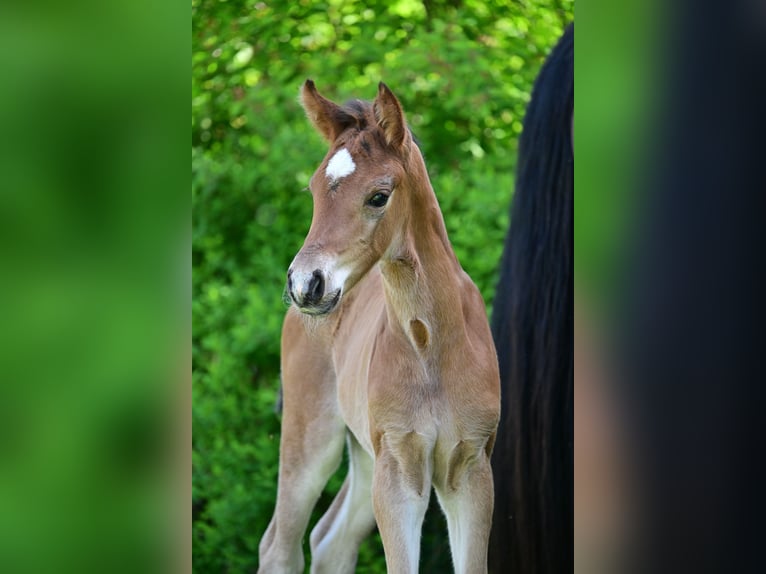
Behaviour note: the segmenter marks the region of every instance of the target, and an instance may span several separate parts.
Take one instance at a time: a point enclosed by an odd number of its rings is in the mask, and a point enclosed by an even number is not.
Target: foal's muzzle
[[[327,279],[321,269],[315,269],[311,274],[295,270],[291,267],[288,271],[288,292],[292,300],[301,312],[314,315],[320,315],[328,313],[337,305],[341,293],[340,289],[327,293]]]

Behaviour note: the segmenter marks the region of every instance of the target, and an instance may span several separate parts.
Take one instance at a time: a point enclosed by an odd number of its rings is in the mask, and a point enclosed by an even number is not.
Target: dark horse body
[[[502,414],[492,461],[495,482],[496,498],[489,557],[491,573],[555,573],[572,571],[573,563],[573,178],[574,174],[572,128],[574,97],[574,27],[571,23],[547,59],[535,83],[520,142],[515,192],[511,208],[511,225],[505,241],[500,277],[493,306],[492,329],[498,354],[502,388]]]

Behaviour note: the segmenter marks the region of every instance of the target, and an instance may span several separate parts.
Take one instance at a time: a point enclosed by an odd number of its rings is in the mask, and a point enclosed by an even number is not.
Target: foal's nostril
[[[315,270],[312,275],[312,277],[309,282],[307,292],[305,296],[306,301],[310,303],[316,303],[321,299],[324,293],[324,279],[321,270]]]

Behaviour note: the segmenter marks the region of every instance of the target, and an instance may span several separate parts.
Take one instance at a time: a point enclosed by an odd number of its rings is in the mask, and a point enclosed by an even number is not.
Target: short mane
[[[359,99],[352,99],[347,101],[335,111],[334,119],[342,126],[344,132],[351,128],[355,129],[361,132],[368,128],[371,121],[374,121],[374,115],[372,103],[368,101]],[[412,130],[408,123],[407,128],[413,141],[418,148],[421,148],[420,141]]]

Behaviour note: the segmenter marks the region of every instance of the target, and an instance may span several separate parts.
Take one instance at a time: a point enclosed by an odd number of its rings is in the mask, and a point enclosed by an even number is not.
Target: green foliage
[[[271,515],[276,494],[279,432],[278,396],[280,327],[286,307],[282,299],[287,266],[301,245],[311,220],[311,196],[302,191],[327,149],[306,120],[296,98],[301,83],[310,76],[325,96],[341,102],[350,97],[373,98],[378,81],[385,81],[399,97],[423,150],[454,248],[462,264],[490,304],[508,219],[517,141],[533,81],[546,54],[573,16],[573,2],[430,1],[400,0],[393,2],[245,2],[241,0],[192,0],[193,379],[193,555],[195,572],[245,572],[257,565],[257,545]],[[428,516],[424,537],[422,568],[435,573],[450,569],[444,521],[433,507]],[[371,536],[360,552],[358,572],[385,572],[380,540]],[[329,504],[343,477],[341,468],[317,506],[315,520]]]

